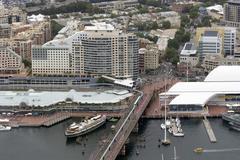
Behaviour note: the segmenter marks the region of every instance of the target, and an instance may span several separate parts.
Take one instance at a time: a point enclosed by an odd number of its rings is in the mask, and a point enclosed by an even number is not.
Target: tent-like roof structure
[[[74,90],[72,90],[68,92],[56,92],[44,91],[40,92],[38,91],[31,90],[27,91],[21,91],[17,92],[11,91],[0,91],[0,106],[18,106],[20,105],[45,107],[46,106],[54,105],[58,103],[69,101],[71,101],[75,103],[90,104],[97,104],[112,103],[116,103],[128,97],[132,96],[132,93],[130,93],[126,90],[110,90],[102,92],[78,92]]]
[[[230,94],[240,94],[240,66],[219,66],[209,73],[204,82],[180,82],[171,87],[166,93],[161,93],[160,95],[162,96],[166,94],[167,95],[172,95],[176,96],[170,103],[169,105],[199,105],[203,106],[213,97],[217,95]]]

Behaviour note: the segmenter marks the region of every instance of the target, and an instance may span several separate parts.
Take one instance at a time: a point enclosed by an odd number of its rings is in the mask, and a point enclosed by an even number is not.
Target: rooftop
[[[94,30],[103,31],[110,31],[108,30],[113,31],[114,30],[114,26],[110,24],[108,24],[104,22],[100,23],[91,23],[94,25],[90,26],[85,26],[84,30],[87,31],[96,31]]]
[[[217,37],[218,33],[217,31],[205,31],[204,34],[204,36],[211,37]]]
[[[67,99],[72,101],[76,103],[93,104],[115,103],[119,102],[119,101],[131,96],[132,96],[132,93],[130,93],[126,90],[110,90],[103,92],[78,92],[74,90],[72,90],[68,92],[49,92],[47,91],[39,92],[32,90],[28,90],[30,91],[13,92],[15,91],[0,91],[0,106],[18,106],[22,104],[29,106],[38,106],[42,107],[52,105],[63,102],[67,102]]]
[[[204,82],[180,82],[171,87],[166,93],[162,93],[160,94],[161,96],[168,95],[172,95],[176,96],[170,103],[170,105],[199,105],[203,106],[213,97],[218,96],[216,95],[233,94],[240,94],[240,77],[236,75],[240,75],[240,66],[219,66],[209,73]]]

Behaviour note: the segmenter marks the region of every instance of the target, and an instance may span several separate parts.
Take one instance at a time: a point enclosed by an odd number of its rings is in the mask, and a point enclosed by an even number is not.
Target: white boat
[[[3,119],[0,119],[0,122],[9,122],[9,119],[5,119],[7,118]]]
[[[178,137],[183,137],[184,135],[184,133],[180,132],[173,132],[173,136]]]
[[[166,120],[166,125],[168,129],[171,125],[171,121],[170,120]]]
[[[167,126],[163,123],[160,125],[162,129],[165,129],[166,127]]]
[[[0,131],[7,131],[11,130],[11,127],[9,126],[0,125]]]
[[[169,133],[173,133],[173,132],[172,128],[169,128],[168,131]]]
[[[88,133],[96,129],[102,125],[106,122],[106,115],[98,115],[96,116],[86,120],[81,121],[83,122],[77,123],[75,122],[70,125],[65,131],[65,136],[70,137],[75,137],[83,135]]]

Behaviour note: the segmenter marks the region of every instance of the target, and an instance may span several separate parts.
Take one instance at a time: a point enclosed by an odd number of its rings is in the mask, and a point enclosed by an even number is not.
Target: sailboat
[[[170,143],[171,143],[169,139],[167,139],[167,137],[166,133],[167,127],[165,126],[164,131],[164,140],[162,140],[162,144],[165,145],[170,145]],[[165,125],[166,125],[166,79],[165,82],[165,96],[164,100],[165,110]]]

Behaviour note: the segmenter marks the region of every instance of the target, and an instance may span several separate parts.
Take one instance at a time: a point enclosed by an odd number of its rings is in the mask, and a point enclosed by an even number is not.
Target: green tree
[[[186,15],[182,15],[181,18],[181,27],[185,27],[190,25],[190,20],[188,16]]]
[[[179,45],[180,45],[178,41],[174,38],[175,39],[169,39],[168,42],[168,48],[173,48],[177,50],[179,49]]]
[[[23,63],[25,67],[31,68],[32,65],[30,60],[24,59],[23,58],[22,63]]]
[[[53,20],[51,21],[51,25],[52,37],[55,37],[58,33],[64,26],[60,25],[60,24]]]
[[[193,6],[190,10],[189,15],[191,19],[196,19],[198,17],[199,13],[199,7],[201,6],[195,5],[197,6]]]
[[[190,41],[191,37],[191,33],[190,32],[186,32],[183,36],[182,39],[182,43],[185,43]]]
[[[169,46],[166,50],[165,55],[164,57],[166,61],[170,62],[175,65],[179,62],[179,58],[177,50],[173,48],[169,48]]]
[[[163,21],[162,24],[162,28],[165,29],[170,29],[171,28],[171,24],[170,21]]]
[[[207,16],[203,17],[202,20],[201,27],[211,27],[211,21],[210,23],[211,17]]]

